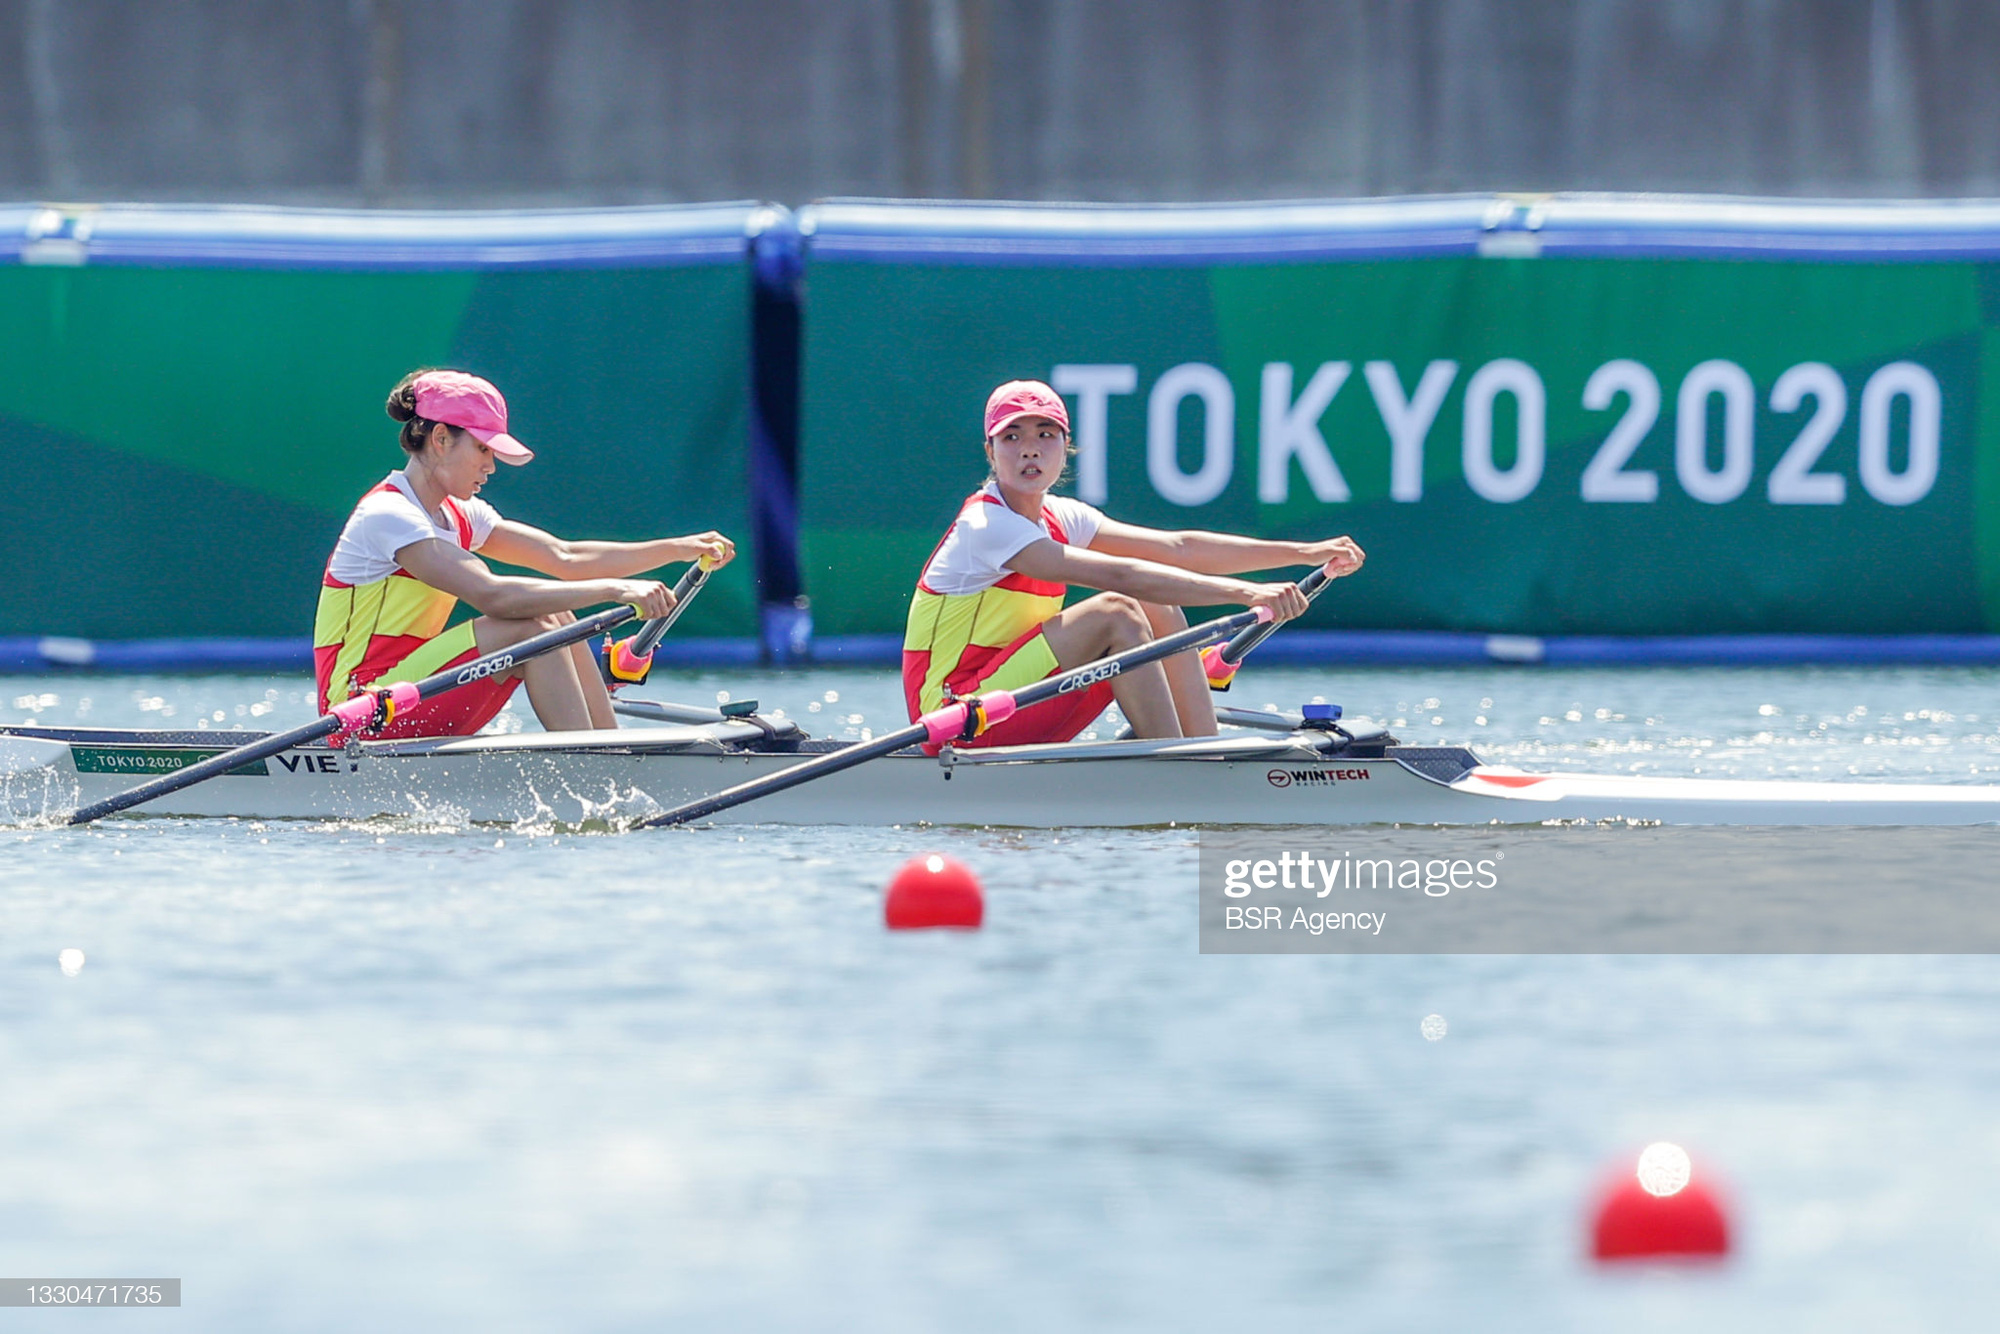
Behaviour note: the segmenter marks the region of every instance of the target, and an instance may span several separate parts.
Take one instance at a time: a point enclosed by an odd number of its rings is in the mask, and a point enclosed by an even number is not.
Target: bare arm
[[[1154,529],[1105,519],[1089,549],[1109,555],[1153,562],[1203,574],[1223,575],[1301,565],[1329,566],[1329,578],[1345,575],[1360,567],[1364,553],[1347,537],[1309,543],[1272,541],[1197,530],[1171,531]]]
[[[715,532],[641,542],[575,541],[560,539],[540,529],[511,520],[501,520],[480,550],[485,554],[505,563],[532,569],[560,580],[618,579],[649,571],[671,563],[692,561],[707,554],[719,565],[727,564],[734,554],[733,542]]]
[[[626,603],[640,607],[647,618],[665,615],[673,606],[672,593],[656,581],[613,578],[570,580],[545,580],[495,574],[479,557],[443,539],[425,539],[402,547],[395,553],[398,564],[421,582],[458,597],[482,613],[500,619],[527,619],[604,603]]]
[[[1063,544],[1044,538],[1031,543],[1006,563],[1007,568],[1033,578],[1122,593],[1149,602],[1164,605],[1270,605],[1283,616],[1282,607],[1290,604],[1285,592],[1297,599],[1300,612],[1305,604],[1292,583],[1265,584],[1178,569],[1157,562]]]

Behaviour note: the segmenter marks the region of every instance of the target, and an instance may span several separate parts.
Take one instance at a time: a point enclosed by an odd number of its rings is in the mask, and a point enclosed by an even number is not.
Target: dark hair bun
[[[414,393],[410,378],[407,378],[392,390],[385,404],[385,411],[391,419],[400,423],[406,423],[414,419],[416,415]]]

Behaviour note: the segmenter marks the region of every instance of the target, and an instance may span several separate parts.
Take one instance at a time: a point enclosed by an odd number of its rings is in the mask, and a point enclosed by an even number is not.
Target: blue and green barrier
[[[1077,429],[1076,492],[1131,521],[1305,538],[1349,531],[1370,551],[1370,567],[1266,648],[1269,662],[2000,662],[2000,208],[1988,204],[1480,197],[1152,208],[827,201],[793,212],[767,205],[439,214],[224,208],[0,206],[0,431],[17,481],[0,505],[0,670],[302,670],[318,569],[353,499],[398,459],[382,393],[410,365],[466,365],[503,385],[538,466],[494,481],[502,511],[559,532],[624,537],[716,527],[744,536],[746,549],[660,651],[660,663],[893,662],[913,573],[983,471],[975,422],[993,382],[1045,377],[1068,395]],[[645,404],[614,422],[603,404]]]

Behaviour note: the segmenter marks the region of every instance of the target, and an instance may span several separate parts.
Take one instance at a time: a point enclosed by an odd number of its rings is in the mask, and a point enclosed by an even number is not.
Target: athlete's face
[[[987,440],[986,451],[995,476],[1003,488],[1025,492],[1038,493],[1047,491],[1061,475],[1066,459],[1068,436],[1060,424],[1050,418],[1031,416],[1009,423]]]
[[[472,498],[496,469],[496,460],[490,448],[476,439],[469,431],[439,425],[434,427],[425,451],[433,476],[449,495],[460,500]]]

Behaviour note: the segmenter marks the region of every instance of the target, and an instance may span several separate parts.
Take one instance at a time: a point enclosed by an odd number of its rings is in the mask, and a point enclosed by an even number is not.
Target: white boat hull
[[[1479,766],[1468,751],[1393,746],[1379,759],[1320,754],[1321,736],[1240,734],[1192,743],[1106,742],[996,749],[959,755],[955,764],[904,752],[721,813],[714,823],[913,824],[1037,827],[1437,825],[1623,820],[1706,825],[1952,825],[2000,822],[2000,786],[1787,782],[1561,774],[1529,775]],[[363,745],[343,752],[310,746],[280,753],[248,773],[226,775],[155,800],[130,815],[353,820],[403,816],[444,822],[617,823],[774,772],[808,756],[745,750],[764,734],[747,723]],[[68,811],[215,752],[225,735],[0,728],[0,802],[10,820],[59,820]]]

